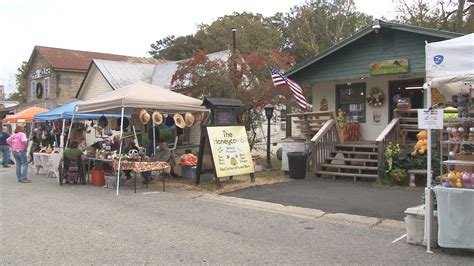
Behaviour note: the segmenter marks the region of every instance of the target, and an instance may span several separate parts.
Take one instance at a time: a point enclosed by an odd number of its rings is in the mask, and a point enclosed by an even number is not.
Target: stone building
[[[19,105],[16,111],[35,106],[51,109],[64,104],[74,101],[78,90],[82,82],[93,59],[97,59],[135,63],[150,64],[155,64],[161,61],[151,58],[144,58],[94,52],[73,50],[40,46],[35,46],[28,62],[27,91],[27,103]]]

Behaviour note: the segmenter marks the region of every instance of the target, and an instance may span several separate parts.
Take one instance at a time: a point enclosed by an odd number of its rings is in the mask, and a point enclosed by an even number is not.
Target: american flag
[[[307,102],[302,89],[301,86],[292,80],[286,77],[273,67],[269,67],[271,74],[273,83],[275,87],[276,87],[284,85],[290,86],[289,87],[302,111],[305,111],[311,107],[311,105]]]

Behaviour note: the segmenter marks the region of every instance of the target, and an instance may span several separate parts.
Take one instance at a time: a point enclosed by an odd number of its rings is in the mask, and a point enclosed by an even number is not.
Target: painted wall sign
[[[247,136],[244,126],[219,126],[217,127],[207,127],[208,136],[217,177],[222,177],[254,173],[254,168]]]
[[[32,80],[39,79],[41,78],[50,76],[51,72],[51,68],[47,67],[43,68],[34,70],[30,73],[30,77]]]
[[[377,62],[370,64],[369,69],[370,74],[374,76],[375,75],[400,74],[398,73],[409,73],[409,60],[407,59],[392,59],[390,60],[386,60]]]

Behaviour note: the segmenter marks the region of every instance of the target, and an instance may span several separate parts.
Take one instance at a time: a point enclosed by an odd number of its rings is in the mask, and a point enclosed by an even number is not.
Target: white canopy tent
[[[464,36],[444,41],[436,42],[427,44],[425,49],[426,55],[426,80],[431,86],[436,88],[447,98],[461,91],[460,89],[469,88],[468,83],[474,83],[474,33]]]
[[[431,88],[436,88],[443,94],[446,99],[450,99],[450,97],[464,90],[468,91],[474,82],[474,33],[464,36],[444,41],[436,42],[427,44],[425,48],[426,58],[426,77],[427,81],[423,87],[427,90],[427,105],[429,109],[432,105],[431,94]],[[431,144],[431,130],[428,128],[427,167],[427,186],[425,189],[425,236],[427,248],[427,252],[432,253],[431,248],[432,220],[433,214],[432,210],[433,204],[432,189]]]
[[[202,100],[197,99],[140,81],[140,82],[126,86],[92,99],[83,102],[77,105],[75,112],[85,113],[94,112],[94,113],[106,111],[109,113],[120,113],[122,118],[120,128],[121,128],[120,139],[123,137],[123,118],[126,113],[130,115],[134,112],[141,109],[155,110],[165,113],[203,112],[209,111],[205,107],[201,106]],[[117,174],[117,196],[119,193],[119,174]],[[121,141],[119,150],[122,150],[123,141]],[[118,173],[120,173],[120,157]]]

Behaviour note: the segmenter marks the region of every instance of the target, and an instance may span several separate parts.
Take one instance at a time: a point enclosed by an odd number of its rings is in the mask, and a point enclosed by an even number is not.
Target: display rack
[[[465,135],[462,140],[449,140],[450,134],[447,130],[448,127],[463,127],[467,136],[471,127],[474,127],[474,117],[470,117],[466,118],[451,118],[445,119],[445,127],[442,131],[441,138],[440,156],[441,166],[440,171],[440,175],[442,176],[444,167],[445,165],[448,173],[452,169],[450,168],[457,165],[468,166],[474,166],[474,160],[459,160],[454,158],[456,154],[451,154],[452,146],[455,145],[459,145],[459,154],[464,155],[470,155],[462,153],[467,146],[472,154],[474,154],[474,142],[466,139]],[[446,161],[443,154],[443,145],[447,145],[448,157]],[[448,140],[442,140],[446,134],[448,136]]]

